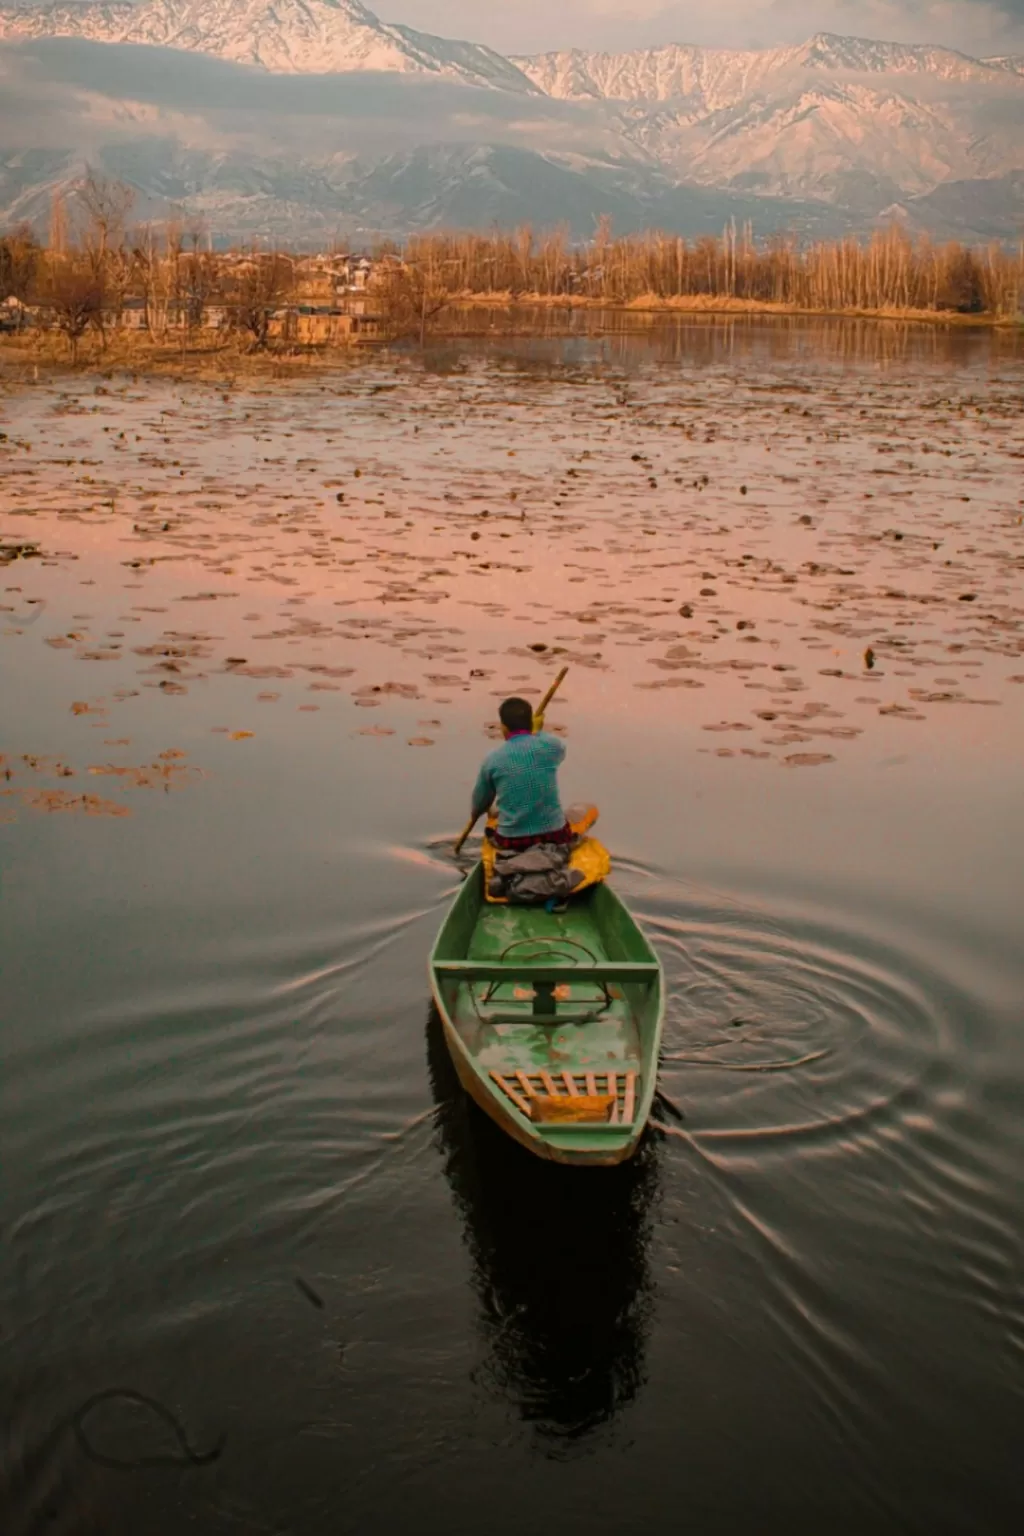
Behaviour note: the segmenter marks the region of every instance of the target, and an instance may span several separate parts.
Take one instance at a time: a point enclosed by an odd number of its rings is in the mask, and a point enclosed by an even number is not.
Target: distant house
[[[28,307],[14,295],[10,296],[0,304],[0,331],[7,332],[16,332],[21,330],[29,323],[30,315]]]
[[[139,332],[148,329],[148,308],[144,298],[128,298],[124,300],[120,313],[119,324],[123,329]]]
[[[372,262],[364,256],[358,259],[351,269],[350,286],[356,290],[361,290],[367,287],[372,276],[373,266]]]
[[[153,329],[161,334],[167,331],[179,331],[191,329],[199,310],[192,311],[192,324],[190,324],[190,308],[179,300],[147,301],[144,297],[132,296],[124,300],[118,316],[118,324],[124,330],[141,333]],[[198,326],[204,329],[223,329],[230,323],[227,305],[214,303],[203,306]]]
[[[331,276],[336,294],[364,291],[369,284],[373,271],[373,262],[366,256],[356,256],[349,254],[337,254],[327,259],[326,269]]]
[[[295,321],[295,340],[302,345],[326,344],[350,338],[352,332],[352,317],[335,307],[319,306],[299,306]]]
[[[343,343],[358,339],[372,339],[379,329],[376,318],[352,313],[348,306],[300,303],[277,309],[270,317],[267,335],[302,346],[319,346]]]

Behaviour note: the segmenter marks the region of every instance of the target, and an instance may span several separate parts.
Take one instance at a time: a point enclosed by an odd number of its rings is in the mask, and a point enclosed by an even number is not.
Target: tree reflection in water
[[[647,1253],[651,1207],[657,1184],[657,1148],[649,1138],[632,1161],[615,1168],[572,1168],[539,1159],[518,1146],[475,1106],[458,1082],[436,1010],[432,1009],[427,1028],[428,1062],[446,1174],[464,1220],[487,1344],[487,1357],[478,1379],[513,1405],[556,1449],[577,1441],[610,1420],[635,1398],[645,1382],[645,1349],[652,1302]]]

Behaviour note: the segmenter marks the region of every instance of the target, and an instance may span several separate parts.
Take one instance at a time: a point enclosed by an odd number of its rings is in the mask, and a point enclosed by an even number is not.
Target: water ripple
[[[902,1119],[931,1122],[942,1113],[938,1097],[950,1087],[959,1046],[958,1023],[970,1006],[949,977],[936,975],[902,949],[820,917],[787,923],[758,911],[662,885],[647,894],[642,916],[666,964],[667,1010],[662,1072],[669,1090],[686,1104],[690,1133],[738,1152],[758,1144],[779,1149],[859,1141],[878,1123]]]

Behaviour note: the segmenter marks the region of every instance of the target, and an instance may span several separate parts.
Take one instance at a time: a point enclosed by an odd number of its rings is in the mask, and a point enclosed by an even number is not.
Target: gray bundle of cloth
[[[568,866],[575,843],[570,844],[540,843],[521,851],[499,849],[496,853],[494,872],[487,889],[492,898],[503,898],[514,904],[543,904],[549,901],[564,901],[585,879],[585,874]]]

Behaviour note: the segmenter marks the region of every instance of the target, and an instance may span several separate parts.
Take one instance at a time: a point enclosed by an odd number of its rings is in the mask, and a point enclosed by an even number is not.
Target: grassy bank
[[[172,378],[191,377],[229,384],[239,379],[285,378],[324,368],[338,369],[356,366],[363,350],[347,345],[299,348],[273,343],[255,350],[241,338],[198,337],[184,346],[179,342],[140,334],[110,334],[104,343],[92,335],[82,339],[74,359],[64,338],[52,332],[25,332],[0,336],[0,367],[17,377],[43,372],[125,372]]]
[[[964,313],[954,310],[891,306],[877,307],[813,307],[792,303],[727,296],[701,295],[660,296],[654,293],[646,293],[625,301],[615,301],[592,296],[513,292],[473,292],[459,295],[455,302],[460,306],[488,308],[525,309],[533,308],[602,311],[613,313],[781,316],[901,321],[973,327],[1024,325],[1024,315],[1012,316],[991,311]]]

